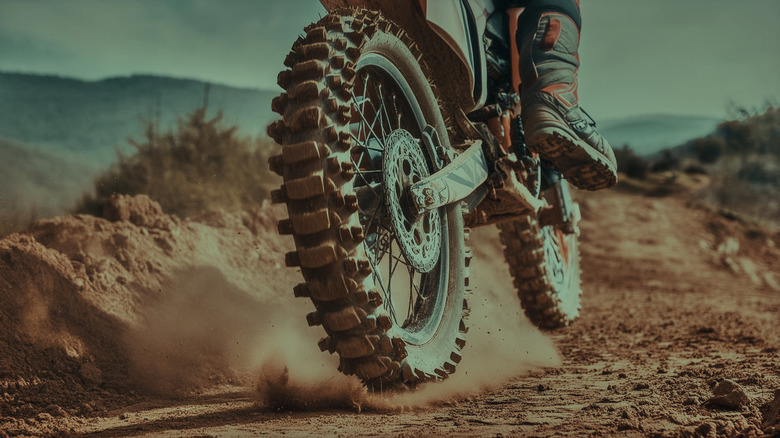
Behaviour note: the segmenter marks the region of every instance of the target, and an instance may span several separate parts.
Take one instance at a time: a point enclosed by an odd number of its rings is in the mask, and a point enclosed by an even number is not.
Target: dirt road
[[[673,198],[653,198],[616,190],[582,195],[583,315],[573,326],[550,334],[539,333],[522,315],[501,257],[496,230],[483,228],[472,233],[474,290],[468,346],[458,372],[445,383],[427,386],[412,394],[366,395],[353,380],[338,375],[330,357],[315,350],[319,333],[304,326],[307,303],[294,302],[288,289],[298,278],[272,262],[288,244],[261,231],[263,221],[216,216],[197,224],[177,222],[158,227],[149,249],[129,238],[124,263],[100,262],[93,247],[76,251],[52,234],[60,226],[39,226],[31,235],[49,249],[56,248],[77,270],[104,263],[103,277],[117,278],[121,266],[134,266],[134,251],[144,247],[149,258],[212,248],[215,255],[237,249],[229,237],[253,229],[251,248],[216,266],[213,257],[203,256],[198,270],[171,262],[153,266],[159,282],[133,288],[131,279],[124,279],[126,296],[104,289],[87,300],[101,312],[114,308],[112,318],[82,317],[78,325],[67,322],[83,313],[52,309],[53,298],[47,298],[48,308],[31,313],[29,299],[12,301],[23,317],[2,313],[4,332],[17,331],[2,340],[0,436],[23,434],[79,434],[102,436],[302,436],[315,435],[362,436],[780,436],[780,296],[780,236]],[[0,270],[8,288],[22,283],[42,294],[46,287],[33,287],[35,272],[21,282],[8,277],[36,264],[23,264],[18,242],[0,247]],[[99,342],[77,329],[80,324],[95,324],[117,336]],[[241,275],[244,261],[259,258],[267,264],[264,277]],[[51,333],[60,333],[76,351],[62,355],[63,342],[53,344]],[[157,298],[139,296],[135,291],[170,287]],[[117,225],[97,221],[83,228],[82,233]],[[92,245],[116,241],[113,234],[92,237]],[[48,328],[47,346],[29,327]],[[246,291],[263,280],[262,292],[248,299]],[[180,272],[175,282],[163,275],[169,269]],[[131,235],[147,224],[124,225]],[[71,263],[86,252],[94,259]],[[101,346],[113,353],[102,356],[94,352]]]

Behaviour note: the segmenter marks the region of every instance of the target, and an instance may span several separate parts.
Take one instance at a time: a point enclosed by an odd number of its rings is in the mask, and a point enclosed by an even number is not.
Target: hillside
[[[0,137],[36,146],[49,151],[65,151],[77,154],[82,160],[106,166],[116,158],[116,148],[129,152],[128,137],[138,138],[144,131],[142,120],[158,121],[161,129],[174,127],[177,119],[203,104],[206,84],[200,81],[145,75],[112,78],[91,82],[59,77],[9,73],[0,73]],[[226,123],[238,125],[243,135],[254,136],[264,133],[265,127],[272,116],[269,103],[275,92],[236,88],[213,84],[209,88],[208,99],[209,115],[213,116],[221,108]]]
[[[85,191],[89,190],[95,177],[117,159],[117,150],[130,155],[134,150],[127,139],[142,139],[145,127],[144,120],[157,121],[160,131],[174,130],[177,121],[203,104],[206,84],[192,80],[138,75],[91,82],[59,77],[6,73],[0,73],[0,174],[3,178],[0,188],[0,232],[17,229],[32,216],[43,218],[68,212]],[[266,124],[271,119],[270,100],[277,93],[265,91],[210,85],[208,89],[208,114],[210,119],[221,109],[225,126],[237,125],[241,136],[263,136]]]
[[[780,226],[780,135],[780,108],[769,106],[763,111],[744,114],[741,118],[725,121],[719,124],[716,130],[705,136],[701,136],[670,150],[656,163],[667,172],[686,170],[709,174],[712,180],[711,184],[696,193],[694,197],[716,208],[723,208],[736,212],[742,217],[776,228]]]
[[[84,158],[106,164],[115,158],[115,146],[127,151],[127,137],[137,137],[143,130],[142,120],[159,120],[161,128],[170,128],[177,119],[203,103],[205,84],[200,81],[146,75],[112,78],[91,82],[59,77],[9,73],[0,73],[0,137],[49,149],[65,150],[84,154]],[[620,119],[599,121],[599,130],[617,147],[628,144],[641,155],[650,155],[662,149],[679,145],[691,139],[709,134],[721,120],[709,117],[668,115],[647,115]],[[224,110],[224,122],[238,125],[242,134],[254,136],[263,133],[266,125],[275,116],[270,109],[270,101],[277,93],[273,91],[242,89],[213,84],[209,88],[210,117],[219,109]]]
[[[722,120],[711,117],[675,115],[660,115],[656,114],[631,117],[622,119],[599,121],[597,128],[601,134],[605,136],[614,148],[618,148],[628,144],[637,154],[645,156],[652,155],[664,149],[678,146],[692,139],[710,134]]]

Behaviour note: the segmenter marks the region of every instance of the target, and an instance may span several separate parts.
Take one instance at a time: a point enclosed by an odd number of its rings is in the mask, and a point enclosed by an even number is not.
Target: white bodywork
[[[486,62],[482,45],[487,19],[495,9],[492,0],[428,0],[426,7],[426,17],[432,28],[455,52],[465,65],[469,66],[469,85],[472,90],[478,90],[474,97],[476,109],[484,105],[487,95]],[[476,23],[477,37],[472,39],[469,30],[469,13],[474,16]],[[474,84],[476,80],[480,80],[478,84]]]

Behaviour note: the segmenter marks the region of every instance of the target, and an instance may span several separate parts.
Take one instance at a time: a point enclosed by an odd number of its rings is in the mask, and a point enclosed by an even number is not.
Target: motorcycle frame
[[[471,124],[465,114],[484,107],[488,96],[487,63],[484,44],[487,20],[495,11],[493,0],[319,0],[328,12],[347,7],[362,8],[378,11],[401,27],[415,41],[426,41],[419,48],[430,65],[448,67],[431,69],[429,80],[436,83],[443,95],[444,104],[460,109],[458,124]],[[428,177],[410,187],[411,211],[421,214],[428,210],[464,200],[484,186],[492,170],[479,137],[470,136],[471,140],[455,159]],[[515,202],[523,206],[518,215],[505,215],[497,220],[478,221],[475,226],[490,224],[531,213],[537,214],[548,204],[534,194],[511,171],[500,189]],[[516,42],[517,22],[525,8],[516,7],[506,10],[509,17],[509,40],[511,47],[511,87],[516,94],[520,89],[519,58]],[[514,113],[511,109],[487,120],[487,125],[506,153],[510,147],[509,123]],[[567,205],[559,205],[555,208],[568,209]],[[476,132],[472,125],[465,130]],[[557,189],[554,194],[558,200],[560,194]],[[481,190],[495,193],[495,189]],[[463,87],[464,77],[468,86]],[[447,79],[454,76],[460,80]],[[563,213],[555,216],[569,216]]]

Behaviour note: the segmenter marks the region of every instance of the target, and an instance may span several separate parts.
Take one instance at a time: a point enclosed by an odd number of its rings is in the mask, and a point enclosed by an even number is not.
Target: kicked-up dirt
[[[780,436],[780,235],[674,197],[650,197],[619,190],[579,194],[583,215],[581,242],[584,296],[581,318],[570,327],[550,333],[539,332],[522,316],[494,228],[472,231],[474,254],[469,341],[458,371],[446,381],[401,394],[367,394],[355,380],[338,374],[334,358],[317,350],[321,328],[307,328],[304,317],[312,305],[291,295],[300,274],[280,266],[292,243],[275,234],[275,211],[267,206],[242,214],[209,213],[188,221],[168,216],[146,198],[117,197],[106,209],[105,219],[77,215],[39,222],[29,230],[0,240],[0,436],[35,435],[156,436],[306,436],[310,435],[363,436]]]

